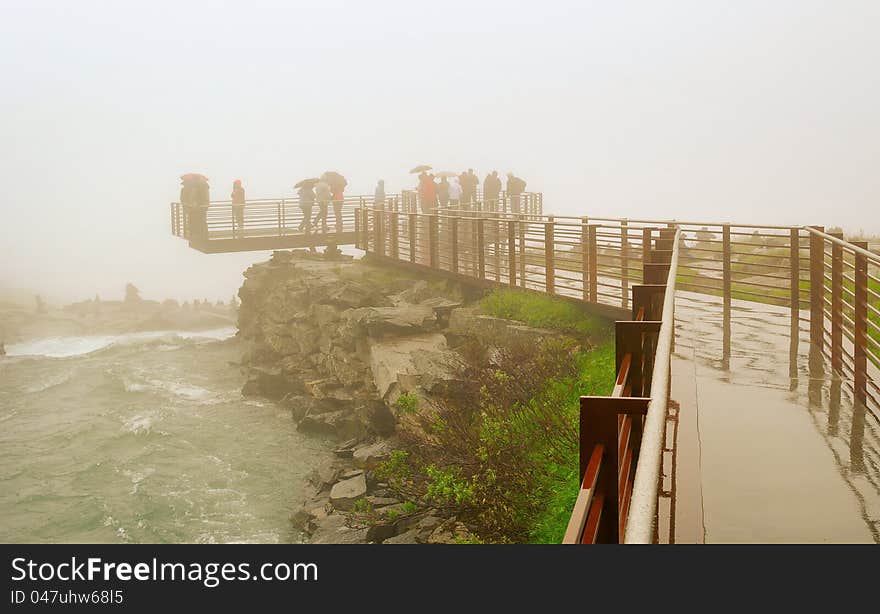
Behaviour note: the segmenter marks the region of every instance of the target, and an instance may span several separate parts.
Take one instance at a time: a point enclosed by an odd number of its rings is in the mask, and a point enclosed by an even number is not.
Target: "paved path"
[[[827,369],[809,371],[808,332],[801,324],[796,345],[791,344],[789,309],[737,301],[732,303],[728,358],[724,354],[723,310],[719,299],[679,291],[676,306],[676,344],[673,368],[673,399],[681,403],[676,541],[789,543],[794,542],[880,542],[880,430],[876,417],[854,408],[850,389],[834,381]]]

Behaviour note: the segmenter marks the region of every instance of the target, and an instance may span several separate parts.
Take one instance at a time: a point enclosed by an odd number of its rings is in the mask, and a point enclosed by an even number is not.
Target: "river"
[[[305,475],[330,457],[330,443],[298,433],[289,413],[269,402],[241,397],[242,376],[236,364],[242,352],[231,328],[194,333],[168,332],[40,339],[7,346],[8,357],[0,359],[0,542],[199,543],[260,542],[297,542],[302,538],[289,521],[290,512],[306,497]]]

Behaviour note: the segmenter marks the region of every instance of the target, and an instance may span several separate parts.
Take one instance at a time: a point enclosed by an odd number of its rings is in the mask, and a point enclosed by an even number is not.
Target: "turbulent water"
[[[241,354],[231,329],[192,333],[139,333],[119,336],[51,338],[7,346],[8,357],[0,360],[0,542],[290,542],[301,538],[289,523],[289,513],[303,497],[304,475],[328,457],[328,443],[298,434],[288,413],[269,403],[241,398],[242,377],[235,363]]]

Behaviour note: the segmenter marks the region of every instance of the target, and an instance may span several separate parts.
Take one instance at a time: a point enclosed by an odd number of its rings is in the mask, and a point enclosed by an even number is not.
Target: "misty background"
[[[424,162],[438,168],[513,171],[528,182],[527,190],[544,192],[545,211],[562,214],[747,222],[839,225],[850,231],[880,232],[880,140],[878,60],[880,56],[880,3],[874,1],[676,2],[289,2],[4,2],[0,16],[0,170],[3,222],[0,293],[40,292],[52,299],[121,298],[125,282],[135,282],[145,298],[228,300],[241,284],[243,270],[265,253],[202,255],[170,235],[169,204],[179,196],[179,174],[194,171],[208,175],[214,199],[228,199],[233,179],[242,179],[248,198],[293,196],[293,182],[332,169],[347,175],[350,194],[371,193],[379,177],[393,193],[416,184],[408,169]]]

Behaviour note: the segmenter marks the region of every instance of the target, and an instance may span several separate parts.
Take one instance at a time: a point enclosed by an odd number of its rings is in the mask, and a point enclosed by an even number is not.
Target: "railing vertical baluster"
[[[279,237],[282,236],[282,204],[280,201],[276,203],[277,211],[277,234]]]
[[[554,224],[552,217],[544,226],[545,278],[546,292],[551,295],[555,293],[555,247]]]
[[[508,229],[508,261],[509,283],[510,287],[515,287],[517,284],[517,268],[516,245],[516,228],[517,222],[513,220],[509,220],[507,223]]]
[[[588,217],[581,217],[581,236],[580,240],[581,264],[582,301],[587,302],[589,299],[589,251],[588,247],[589,235],[589,221]]]
[[[485,279],[485,220],[482,213],[476,221],[476,230],[477,244],[476,248],[478,261],[478,279]]]
[[[517,215],[519,235],[519,258],[520,284],[524,289],[527,285],[526,272],[526,243],[525,239],[526,233],[526,225],[524,218],[521,214],[515,214]]]
[[[854,396],[858,406],[865,406],[867,402],[867,356],[868,330],[868,257],[862,253],[856,252],[854,278],[855,283],[854,296]],[[851,241],[854,246],[867,250],[869,244],[865,241]]]
[[[398,214],[396,210],[389,212],[390,219],[389,230],[390,236],[390,257],[396,260],[399,260],[399,252],[398,229],[399,227]]]
[[[622,220],[620,225],[621,241],[621,291],[622,289],[621,304],[622,308],[627,309],[629,305],[629,270],[628,237],[628,220]]]
[[[823,303],[824,295],[824,240],[822,236],[815,234],[810,234],[810,324],[811,354],[814,359],[820,357],[824,341],[824,307]],[[819,232],[824,232],[824,227],[814,226]]]
[[[385,249],[383,231],[384,220],[382,211],[373,208],[374,224],[374,236],[375,252],[380,256],[385,256]]]
[[[843,247],[837,243],[832,243],[832,259],[831,316],[831,359],[835,377],[842,373],[843,361]],[[836,238],[843,239],[843,233],[828,233]]]
[[[451,229],[451,268],[452,272],[457,274],[459,271],[459,247],[458,243],[459,227],[459,217],[453,217],[450,219]]]
[[[416,263],[417,238],[417,227],[418,221],[417,214],[413,213],[409,213],[408,216],[409,250],[409,259],[411,263]]]
[[[360,209],[356,208],[354,210],[355,243],[355,248],[362,249],[361,225],[360,218]]]
[[[722,224],[722,280],[723,288],[722,292],[723,298],[722,331],[722,368],[727,371],[730,365],[731,345],[731,315],[732,293],[732,261],[731,238],[731,230],[729,224]]]
[[[432,268],[438,268],[438,222],[436,214],[433,214],[428,217],[428,238],[429,260],[429,266]]]
[[[793,324],[793,328],[798,328],[797,324],[799,317],[798,313],[800,308],[800,234],[798,228],[792,228],[790,231],[790,304],[792,312],[791,316]]]
[[[598,257],[597,234],[597,226],[590,224],[588,232],[589,271],[589,301],[593,303],[598,303]]]

